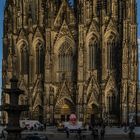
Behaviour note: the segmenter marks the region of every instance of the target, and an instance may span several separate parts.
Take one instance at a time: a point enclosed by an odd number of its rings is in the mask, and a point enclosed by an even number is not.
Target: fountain
[[[11,83],[11,87],[10,89],[6,89],[8,88],[3,89],[3,92],[9,94],[10,102],[9,104],[4,104],[0,106],[0,110],[2,111],[6,111],[8,114],[8,124],[6,129],[5,129],[8,133],[7,140],[20,140],[21,138],[21,131],[23,131],[22,127],[21,129],[19,124],[20,116],[21,112],[23,111],[27,111],[29,110],[29,106],[27,105],[20,105],[18,104],[19,98],[20,95],[25,93],[24,92],[24,91],[19,89],[17,86],[18,81],[16,77],[14,75],[10,81]]]

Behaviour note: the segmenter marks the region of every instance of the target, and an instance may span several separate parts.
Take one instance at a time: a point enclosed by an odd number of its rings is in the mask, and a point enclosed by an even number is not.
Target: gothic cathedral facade
[[[31,119],[37,119],[41,121],[53,123],[55,121],[66,121],[71,113],[76,113],[78,119],[85,122],[89,122],[95,120],[102,119],[107,122],[117,123],[120,122],[128,122],[130,114],[136,114],[137,107],[138,75],[138,47],[137,43],[136,0],[76,0],[72,3],[68,0],[7,0],[5,5],[4,20],[3,51],[3,60],[2,69],[3,88],[11,86],[9,81],[14,74],[19,80],[19,87],[25,91],[25,94],[20,97],[19,104],[29,104],[30,108],[29,112],[25,112],[22,117],[27,117]],[[7,95],[2,94],[2,103],[8,103],[9,99]],[[6,114],[4,113],[4,117],[6,120]]]

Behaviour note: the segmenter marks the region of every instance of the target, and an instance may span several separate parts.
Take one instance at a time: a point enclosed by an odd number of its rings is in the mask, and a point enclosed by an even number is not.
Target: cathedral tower
[[[53,123],[56,121],[66,121],[71,113],[76,113],[79,120],[86,122],[95,122],[93,121],[103,119],[103,121],[113,123],[128,123],[130,114],[136,114],[136,105],[138,86],[138,47],[137,43],[136,0],[76,0],[72,3],[68,0],[6,0],[4,17],[3,58],[3,88],[10,85],[9,79],[15,74],[19,80],[19,87],[25,91],[25,95],[20,97],[20,104],[30,104],[30,111],[23,114],[23,118],[37,119],[41,121]],[[3,94],[2,99],[3,103],[8,102],[8,97]]]

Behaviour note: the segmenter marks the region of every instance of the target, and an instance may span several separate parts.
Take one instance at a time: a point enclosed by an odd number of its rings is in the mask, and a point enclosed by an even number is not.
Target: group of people
[[[105,132],[105,126],[101,126],[100,128],[96,127],[92,127],[91,130],[91,135],[89,136],[93,137],[94,140],[99,140],[100,137],[100,140],[104,140]],[[81,140],[83,139],[84,140],[85,138],[84,132],[82,136],[82,129],[78,128],[80,129],[78,129],[75,131],[77,134],[78,139]],[[65,130],[67,139],[68,138],[70,137],[70,132],[69,128],[66,127]]]
[[[74,131],[78,134],[75,136],[78,136],[78,139],[81,140],[82,140],[82,134],[81,136],[82,130],[80,128]],[[66,127],[65,129],[66,133],[66,137],[69,138],[70,134],[70,132],[69,128]]]
[[[105,125],[100,125],[102,126],[93,126],[88,129],[91,131],[91,135],[94,140],[100,140],[98,139],[103,140],[104,140],[105,132]],[[128,130],[127,128],[127,131],[128,132],[130,132],[128,133],[128,137],[130,140],[134,140],[135,138],[135,132],[132,130],[136,129],[134,128],[134,124],[130,124],[129,127],[129,131]],[[76,132],[79,140],[84,140],[84,133],[82,133],[83,130],[79,128]],[[65,128],[66,136],[68,139],[70,135],[70,130],[67,128]],[[126,126],[125,124],[124,127],[124,132],[127,132],[125,130],[127,127]]]
[[[103,140],[105,135],[105,126],[100,126],[102,127],[97,128],[99,127],[94,127],[90,130],[92,130],[92,134],[94,139],[97,140],[100,138],[100,140]]]
[[[135,138],[135,134],[134,130],[135,128],[135,124],[133,122],[129,124],[129,134],[128,132],[129,138],[130,140],[134,140]],[[127,132],[128,128],[127,130],[127,125],[125,123],[124,128],[124,132]]]

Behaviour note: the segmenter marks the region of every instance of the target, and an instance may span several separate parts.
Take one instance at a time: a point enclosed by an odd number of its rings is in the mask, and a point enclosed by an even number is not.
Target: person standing
[[[2,130],[1,137],[2,138],[5,140],[5,137],[4,130]]]
[[[92,133],[90,134],[94,137],[92,138],[95,139],[95,131],[93,127],[92,129]]]
[[[129,138],[130,140],[134,140],[135,138],[135,132],[133,132],[133,130],[129,132]]]
[[[98,131],[97,127],[94,131],[94,136],[95,140],[98,140],[99,138]]]
[[[79,140],[81,140],[82,139],[81,134],[81,129],[79,128],[77,132],[78,134]]]
[[[103,140],[104,140],[105,130],[105,128],[103,127],[100,132],[100,139]]]
[[[69,138],[69,128],[67,126],[65,130],[66,130],[66,137]]]

